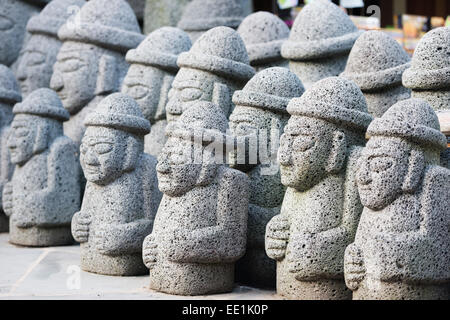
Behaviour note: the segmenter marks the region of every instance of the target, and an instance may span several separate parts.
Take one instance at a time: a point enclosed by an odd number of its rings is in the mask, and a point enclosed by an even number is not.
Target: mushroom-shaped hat
[[[310,88],[299,98],[292,99],[287,108],[288,112],[293,116],[303,116],[321,119],[349,129],[355,131],[364,133],[371,122],[373,118],[368,112],[365,98],[362,92],[354,82],[340,77],[331,77],[319,81]]]
[[[115,93],[108,96],[101,101],[94,111],[88,115],[84,122],[85,126],[96,126],[112,128],[141,136],[144,136],[150,132],[151,125],[149,121],[145,119],[138,104],[134,99],[123,93]]]
[[[427,102],[421,99],[411,99],[400,101],[389,109],[382,117],[374,120],[369,127],[367,132],[369,136],[378,136],[399,137],[404,138],[410,141],[427,147],[432,146],[437,149],[445,150],[447,147],[447,140],[444,134],[440,133],[440,127],[438,118],[435,112]]]
[[[129,51],[126,56],[126,61],[131,64],[134,63],[152,66],[174,72],[178,72],[177,59],[180,53],[188,51],[191,47],[191,41],[188,35],[181,29],[172,27],[162,27],[149,34],[137,48]]]
[[[301,81],[295,74],[286,68],[274,67],[263,70],[256,74],[246,85],[243,90],[235,92],[233,96],[233,102],[235,105],[255,107],[277,113],[287,114],[287,106],[292,98],[300,97],[304,92],[305,90]]]
[[[237,30],[244,42],[249,56],[251,65],[256,65],[273,61],[281,60],[281,47],[283,43],[289,36],[289,27],[278,17],[271,13],[262,11],[251,14],[244,19]]]
[[[354,43],[361,33],[354,24],[346,13],[330,1],[326,0],[314,0],[305,6],[298,15],[295,21],[290,34],[289,40],[284,43],[282,47],[282,56],[287,59],[292,60],[309,60],[334,56],[350,52]]]
[[[411,63],[411,67],[404,72],[403,77],[403,85],[408,88],[415,90],[436,90],[450,87],[450,27],[441,27],[428,32],[421,40],[415,50]]]
[[[216,27],[203,34],[194,44],[189,52],[180,53],[177,63],[180,68],[184,67],[202,70],[217,74],[224,77],[246,82],[254,75],[255,71],[249,64],[249,58],[243,40],[235,30],[227,27]]]
[[[400,45],[391,37],[385,33],[380,31],[370,31],[362,34],[355,43],[350,53],[346,68],[341,76],[354,81],[363,91],[372,91],[400,85],[402,84],[402,74],[410,65],[410,59],[408,55]]]
[[[237,28],[244,18],[245,17],[244,8],[241,0],[194,0],[186,6],[182,16],[177,26],[186,31],[205,31],[220,26],[225,26],[233,28]]]
[[[64,108],[62,103],[59,97],[56,92],[50,89],[45,88],[41,88],[30,93],[24,101],[15,105],[13,109],[13,114],[25,114],[34,115],[47,118],[51,118],[57,120],[61,122],[69,120],[70,116],[69,112]]]
[[[57,37],[57,33],[60,28],[72,14],[71,10],[71,6],[80,8],[87,2],[83,0],[53,0],[41,11],[39,15],[32,17],[29,21],[27,25],[27,31],[33,34],[37,33],[40,34],[45,34],[49,35],[53,37]]]
[[[63,25],[58,32],[58,36],[61,41],[70,40],[90,43],[113,50],[125,53],[129,50],[137,47],[144,37],[141,33],[135,14],[129,4],[124,0],[89,0],[81,9],[74,19],[77,23],[69,22]]]
[[[11,70],[7,67],[1,64],[0,65],[0,102],[13,103],[19,102],[22,100],[20,87],[16,80],[15,76]]]

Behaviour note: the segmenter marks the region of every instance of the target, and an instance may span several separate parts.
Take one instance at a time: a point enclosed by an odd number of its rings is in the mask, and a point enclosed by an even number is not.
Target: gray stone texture
[[[305,6],[296,18],[290,34],[289,40],[283,44],[281,52],[282,56],[290,61],[289,66],[291,70],[299,77],[307,89],[316,82],[327,77],[337,76],[344,71],[351,48],[361,33],[343,10],[328,0],[315,0]]]
[[[369,141],[362,154],[357,174],[358,189],[364,208],[354,243],[347,247],[345,254],[345,275],[347,286],[352,290],[354,299],[398,300],[421,299],[450,299],[450,210],[448,205],[450,198],[450,170],[439,166],[440,151],[446,148],[447,142],[445,137],[440,131],[438,119],[434,111],[426,101],[419,99],[410,99],[398,103],[390,108],[381,118],[374,120],[368,129]]]
[[[169,26],[176,27],[182,15],[183,11],[185,7],[191,0],[179,0],[175,1],[157,0],[146,0],[145,8],[144,21],[144,33],[148,34],[162,27]]]
[[[15,166],[12,178],[3,188],[3,208],[6,215],[10,217],[10,242],[18,245],[39,247],[48,246],[67,245],[74,242],[70,231],[70,224],[73,214],[80,208],[80,176],[78,160],[78,152],[76,146],[68,137],[64,136],[62,122],[69,119],[69,113],[64,109],[60,100],[56,93],[49,89],[38,89],[32,93],[21,103],[16,104],[13,110],[14,116],[7,142],[10,153],[11,161]]]
[[[169,123],[178,119],[182,113],[196,101],[209,101],[220,107],[227,118],[233,109],[232,98],[234,91],[242,89],[245,84],[255,73],[254,69],[249,65],[249,58],[243,41],[236,31],[227,27],[217,27],[207,32],[195,42],[189,52],[180,53],[177,63],[180,68],[173,82],[171,91],[169,93],[169,100],[166,106],[167,119]]]
[[[172,83],[178,70],[177,61],[178,55],[183,52],[188,51],[191,47],[191,43],[190,39],[185,32],[180,29],[172,27],[163,27],[153,32],[135,49],[129,51],[126,56],[126,61],[131,64],[122,86],[122,92],[129,95],[138,102],[145,118],[151,122],[151,132],[145,138],[144,152],[157,157],[166,141],[165,129],[167,124],[166,115],[166,105],[168,101],[168,94],[172,86]]]
[[[161,194],[158,189],[155,158],[144,153],[144,136],[150,132],[150,123],[143,116],[139,106],[132,98],[121,93],[115,93],[105,98],[85,120],[86,130],[80,149],[80,160],[87,182],[81,210],[74,215],[72,222],[72,233],[76,241],[81,242],[81,268],[85,271],[107,275],[126,276],[145,274],[147,270],[142,260],[142,244],[144,239],[151,231],[155,214],[161,199]]]
[[[48,88],[53,71],[53,66],[56,61],[56,57],[62,44],[57,35],[58,30],[72,14],[71,7],[81,7],[85,4],[85,0],[54,0],[49,3],[41,12],[40,14],[33,17],[28,21],[27,30],[30,36],[22,51],[22,55],[16,72],[21,88],[23,97],[40,88]]]
[[[404,71],[410,67],[410,57],[397,41],[382,31],[369,31],[362,34],[355,43],[350,53],[346,68],[341,76],[354,81],[360,88],[366,97],[369,113],[376,118],[380,117],[393,105],[399,101],[409,99],[412,91],[402,86],[402,76]]]
[[[193,42],[194,42],[210,29],[221,26],[231,27],[236,30],[248,12],[248,5],[247,0],[194,0],[186,5],[180,20],[177,25],[180,28],[187,32]]]
[[[22,98],[20,88],[12,71],[7,67],[3,65],[0,65],[0,232],[7,232],[9,229],[9,222],[7,216],[4,214],[2,206],[2,194],[4,185],[11,179],[14,167],[10,160],[9,151],[7,147],[8,130],[13,117],[12,109],[15,103],[21,102]]]
[[[220,108],[210,102],[198,101],[182,115],[178,121],[168,125],[168,140],[159,156],[157,168],[159,187],[164,194],[156,216],[153,231],[145,240],[143,246],[143,259],[150,271],[150,289],[176,295],[198,295],[229,292],[233,289],[235,262],[244,255],[246,246],[247,216],[249,200],[249,181],[245,174],[224,165],[227,120]]]
[[[10,66],[18,59],[25,39],[27,22],[32,16],[37,14],[40,10],[35,1],[11,0],[0,0],[0,7],[2,10],[0,14],[0,24],[1,22],[0,37],[2,44],[0,47],[0,64]]]
[[[278,66],[288,68],[288,61],[281,57],[281,47],[284,41],[288,39],[290,30],[287,25],[280,18],[273,14],[268,12],[256,12],[246,17],[242,22],[237,30],[244,42],[250,59],[250,63],[255,69],[258,72],[264,69]]]
[[[287,298],[312,300],[321,299],[351,299],[351,293],[344,284],[344,249],[353,242],[362,209],[358,194],[355,176],[359,155],[365,143],[365,132],[372,119],[368,112],[363,94],[354,82],[338,77],[331,77],[318,82],[305,92],[301,98],[292,99],[287,109],[291,116],[281,139],[278,155],[281,173],[281,181],[287,188],[280,214],[271,219],[266,229],[266,252],[270,258],[277,260],[277,293]]]
[[[257,162],[250,162],[250,157],[246,157],[244,161],[238,161],[237,152],[230,160],[230,166],[246,173],[250,180],[250,199],[248,215],[247,247],[246,254],[238,263],[236,269],[236,277],[238,282],[247,285],[261,287],[275,287],[276,263],[265,254],[265,229],[267,224],[274,216],[279,215],[286,187],[281,184],[279,167],[276,157],[280,137],[289,119],[289,115],[286,109],[290,100],[303,94],[304,88],[297,76],[285,68],[273,67],[264,70],[258,73],[249,81],[242,91],[236,91],[233,97],[233,102],[236,106],[230,117],[229,125],[233,136],[240,138],[253,137],[253,141],[258,142],[257,137],[261,140],[253,151],[248,151],[259,155]]]
[[[124,0],[89,0],[81,9],[71,22],[70,20],[59,29],[58,36],[63,43],[57,57],[50,85],[59,95],[65,108],[69,111],[71,118],[64,125],[64,133],[80,146],[85,129],[83,122],[86,117],[105,96],[120,90],[120,86],[128,70],[128,65],[124,58],[127,51],[136,47],[144,38],[140,31],[135,15],[128,3]]]

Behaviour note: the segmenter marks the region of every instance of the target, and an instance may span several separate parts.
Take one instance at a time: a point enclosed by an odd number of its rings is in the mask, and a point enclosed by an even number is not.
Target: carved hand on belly
[[[362,250],[354,243],[349,245],[346,249],[344,259],[345,281],[347,286],[350,290],[354,291],[358,289],[362,281],[364,280],[366,271],[364,263],[363,254]]]
[[[145,238],[143,245],[143,261],[147,268],[151,270],[156,264],[157,262],[158,245],[156,241],[156,238],[152,233]]]
[[[85,213],[81,211],[75,214],[72,220],[72,234],[75,240],[80,243],[84,243],[88,241],[90,229],[91,220],[89,216]]]
[[[280,261],[285,257],[286,250],[289,239],[289,231],[290,225],[288,220],[283,216],[277,215],[269,222],[266,228],[266,240],[265,242],[266,252],[269,257],[275,260]]]

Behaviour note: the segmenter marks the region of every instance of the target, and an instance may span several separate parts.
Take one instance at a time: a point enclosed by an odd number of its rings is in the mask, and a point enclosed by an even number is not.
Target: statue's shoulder
[[[249,177],[244,173],[238,170],[230,168],[226,166],[221,166],[218,170],[218,180],[222,183],[236,184],[248,186],[250,182]]]
[[[450,170],[444,167],[436,165],[426,166],[423,182],[423,188],[430,190],[433,192],[441,192],[442,195],[446,195],[447,199],[450,195]]]

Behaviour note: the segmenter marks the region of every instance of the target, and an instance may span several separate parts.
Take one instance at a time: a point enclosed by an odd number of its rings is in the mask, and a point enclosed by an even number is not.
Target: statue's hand
[[[158,246],[154,235],[150,233],[145,239],[143,243],[143,261],[147,268],[151,270],[156,264],[157,262],[157,254]]]
[[[353,291],[357,290],[359,288],[360,284],[364,279],[366,270],[365,270],[363,254],[360,248],[353,243],[346,248],[345,252],[344,261],[344,265],[345,281],[348,288]]]
[[[4,185],[2,198],[3,210],[6,215],[6,216],[10,217],[12,215],[13,211],[13,188],[12,184],[9,182]]]
[[[289,230],[290,228],[289,221],[283,216],[277,215],[269,222],[266,228],[266,235],[265,246],[267,255],[274,260],[281,261],[285,256],[287,245],[289,238],[290,234]]]
[[[84,243],[88,241],[91,221],[88,215],[87,215],[80,211],[76,213],[73,217],[71,226],[72,228],[72,234],[75,240],[80,243]]]

